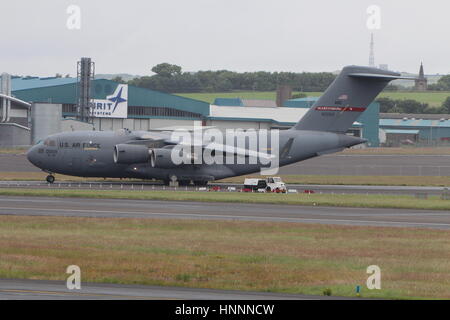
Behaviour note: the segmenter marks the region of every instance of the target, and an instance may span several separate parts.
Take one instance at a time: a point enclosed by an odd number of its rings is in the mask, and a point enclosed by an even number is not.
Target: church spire
[[[418,91],[426,91],[428,87],[427,79],[424,74],[423,62],[420,66],[419,75],[417,79],[416,77],[415,84],[415,90]]]
[[[423,64],[422,62],[420,67],[419,74],[419,79],[423,79],[425,78],[424,73]]]

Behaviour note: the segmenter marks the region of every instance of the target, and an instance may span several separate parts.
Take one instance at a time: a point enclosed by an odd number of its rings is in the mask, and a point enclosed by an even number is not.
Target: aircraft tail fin
[[[297,130],[304,130],[327,131],[331,132],[344,133],[351,127],[354,122],[391,80],[400,79],[412,79],[414,78],[401,77],[398,73],[374,68],[358,66],[346,66],[324,93],[305,115],[293,128]]]

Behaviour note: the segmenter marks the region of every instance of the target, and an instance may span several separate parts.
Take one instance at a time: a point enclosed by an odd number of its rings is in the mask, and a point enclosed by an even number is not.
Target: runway
[[[450,211],[395,209],[360,208],[316,207],[285,205],[229,203],[220,205],[216,203],[200,202],[106,199],[60,198],[28,197],[10,197],[0,196],[0,215],[31,216],[56,216],[114,218],[151,218],[184,219],[229,220],[305,223],[315,223],[339,225],[367,226],[410,227],[441,229],[450,229]]]
[[[10,197],[0,196],[0,215],[29,216],[91,217],[102,218],[145,218],[185,219],[231,220],[303,223],[315,223],[347,225],[404,227],[415,227],[450,230],[450,212],[438,211],[358,208],[307,207],[284,205],[250,204],[241,204],[227,203],[226,206],[213,203],[137,200],[68,198],[34,197]],[[343,299],[339,297],[333,297],[221,290],[133,285],[82,283],[81,290],[68,290],[64,281],[0,279],[0,300],[166,300],[296,300]]]
[[[403,176],[450,176],[450,155],[355,155],[341,154],[337,154],[325,155],[293,164],[280,168],[279,175],[341,175],[386,176],[390,175]],[[24,153],[20,154],[0,154],[0,172],[40,172],[40,170],[28,162]]]
[[[280,168],[280,174],[293,175],[334,175],[357,176],[450,176],[450,155],[389,155],[385,154],[357,155],[342,154],[338,153],[329,155],[321,156]]]
[[[0,279],[0,300],[302,300],[331,299],[340,299],[337,297],[329,297],[271,293],[204,289],[173,287],[164,287],[137,285],[129,285],[107,284],[81,283],[81,290],[68,290],[64,281],[28,280],[22,280]]]

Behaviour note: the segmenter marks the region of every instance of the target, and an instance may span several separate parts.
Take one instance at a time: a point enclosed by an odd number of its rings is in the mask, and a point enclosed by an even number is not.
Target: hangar
[[[142,88],[127,85],[128,91],[127,110],[124,118],[104,115],[93,118],[93,125],[98,130],[113,130],[126,127],[132,130],[145,130],[167,126],[185,124],[193,120],[203,119],[209,113],[209,104],[204,102]],[[13,95],[26,101],[60,104],[62,108],[62,116],[66,118],[77,117],[77,79],[73,78],[41,79],[34,79],[20,78],[12,80],[13,90]],[[92,99],[103,99],[112,94],[120,84],[111,80],[100,79],[92,81]],[[157,121],[150,121],[153,119],[160,119]],[[182,122],[176,120],[186,120]]]
[[[398,147],[404,145],[427,146],[450,146],[450,114],[404,114],[382,113],[380,116],[380,139],[383,146],[392,147]]]
[[[30,103],[31,107],[24,107],[13,102],[11,106],[11,117],[2,123],[2,127],[17,128],[24,130],[20,143],[3,135],[0,141],[0,146],[29,145],[52,133],[74,130],[114,130],[125,128],[132,130],[145,130],[176,126],[192,126],[195,121],[205,121],[209,113],[209,103],[137,87],[125,85],[107,79],[97,79],[92,81],[91,97],[93,98],[93,103],[98,104],[108,98],[119,88],[126,87],[127,96],[122,96],[119,107],[125,107],[125,112],[119,115],[108,113],[101,114],[93,117],[90,124],[76,120],[77,116],[78,87],[76,78],[65,78],[11,77],[11,96]],[[33,131],[37,134],[33,137]],[[11,134],[7,136],[15,136]]]
[[[30,114],[30,104],[26,102],[11,96],[11,77],[9,74],[3,73],[0,80],[1,84],[0,89],[0,147],[28,145],[30,144],[30,128],[29,124]]]

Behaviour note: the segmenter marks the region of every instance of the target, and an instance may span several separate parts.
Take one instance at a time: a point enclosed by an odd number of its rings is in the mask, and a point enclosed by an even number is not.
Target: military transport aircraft
[[[357,66],[346,66],[325,92],[295,126],[287,130],[280,130],[276,136],[270,131],[266,134],[272,138],[265,145],[259,130],[256,135],[257,143],[248,142],[248,131],[241,131],[240,135],[247,135],[243,144],[235,146],[240,134],[231,139],[208,141],[196,138],[198,131],[189,131],[190,140],[179,137],[180,131],[132,131],[125,129],[117,131],[81,131],[55,134],[50,136],[30,149],[27,154],[29,161],[47,173],[47,181],[52,184],[55,180],[54,173],[85,177],[156,179],[168,182],[173,181],[185,186],[192,181],[196,185],[205,185],[210,181],[257,172],[272,165],[283,166],[325,154],[332,153],[366,142],[367,140],[345,134],[353,123],[391,80],[403,78],[398,73],[373,68]],[[203,151],[216,160],[226,158],[234,161],[197,161]],[[187,161],[175,161],[174,155]],[[200,129],[201,133],[208,129]]]

